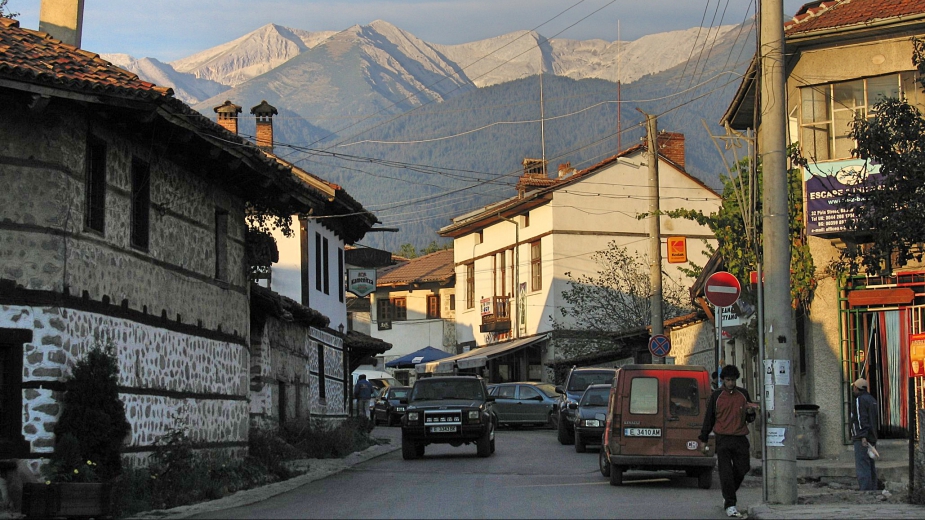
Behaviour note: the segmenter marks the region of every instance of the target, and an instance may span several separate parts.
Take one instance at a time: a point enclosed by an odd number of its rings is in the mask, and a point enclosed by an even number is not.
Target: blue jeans
[[[854,440],[854,446],[855,464],[859,489],[863,491],[878,491],[878,482],[875,461],[868,456],[867,447],[862,445],[861,440]]]

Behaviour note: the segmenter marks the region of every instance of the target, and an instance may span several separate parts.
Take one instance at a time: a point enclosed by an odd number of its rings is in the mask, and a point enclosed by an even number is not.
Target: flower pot
[[[48,484],[42,483],[24,483],[23,490],[22,513],[29,517],[52,517],[56,516],[71,517],[93,517],[108,516],[110,508],[111,485],[107,483],[77,483],[65,482]]]

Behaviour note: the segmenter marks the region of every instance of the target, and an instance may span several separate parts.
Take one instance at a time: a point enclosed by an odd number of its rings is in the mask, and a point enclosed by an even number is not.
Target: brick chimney
[[[684,169],[685,165],[685,138],[683,134],[679,133],[661,131],[657,137],[658,149],[658,153],[667,159],[673,162]]]
[[[242,107],[234,104],[229,100],[226,100],[223,104],[214,108],[214,110],[217,114],[217,123],[228,131],[237,135],[238,133],[238,114],[242,112]]]
[[[39,31],[46,32],[52,37],[65,43],[79,48],[81,44],[83,11],[85,0],[41,0]]]
[[[269,153],[273,152],[274,143],[272,119],[273,115],[278,115],[277,109],[268,103],[265,99],[260,104],[251,108],[250,113],[256,116],[256,136],[257,146]]]

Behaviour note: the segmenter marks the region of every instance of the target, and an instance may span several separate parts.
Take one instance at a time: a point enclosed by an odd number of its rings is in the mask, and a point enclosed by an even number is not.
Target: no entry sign
[[[708,278],[704,292],[707,299],[710,303],[717,307],[727,307],[733,305],[739,298],[741,291],[741,287],[740,283],[735,276],[728,272],[722,271],[715,273]]]

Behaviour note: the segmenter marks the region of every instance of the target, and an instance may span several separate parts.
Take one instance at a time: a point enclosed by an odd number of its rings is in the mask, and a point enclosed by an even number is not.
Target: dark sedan
[[[587,444],[600,445],[605,427],[605,421],[611,385],[607,384],[596,384],[588,386],[578,403],[572,403],[568,406],[576,411],[575,434],[575,451],[581,453],[585,452]]]
[[[394,424],[399,424],[401,419],[405,412],[405,405],[398,402],[401,400],[407,400],[412,387],[398,386],[390,386],[381,390],[380,394],[374,403],[373,410],[373,418],[376,425],[383,422],[390,426]]]
[[[558,394],[552,384],[533,382],[515,382],[489,385],[490,395],[496,397],[494,406],[500,424],[514,425],[531,424],[540,426],[547,425],[552,425],[556,415]]]

